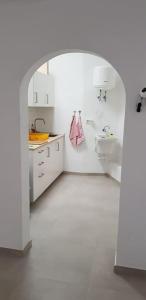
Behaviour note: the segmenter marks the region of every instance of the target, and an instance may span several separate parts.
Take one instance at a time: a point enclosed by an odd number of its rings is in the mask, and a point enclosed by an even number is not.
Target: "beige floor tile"
[[[146,299],[146,281],[145,277],[133,276],[129,275],[121,276],[114,274],[113,270],[115,251],[118,217],[119,195],[119,185],[113,180],[105,176],[90,176],[68,175],[62,175],[40,198],[31,208],[31,234],[34,245],[26,257],[15,257],[11,255],[4,254],[0,256],[0,300],[83,300],[141,300]]]

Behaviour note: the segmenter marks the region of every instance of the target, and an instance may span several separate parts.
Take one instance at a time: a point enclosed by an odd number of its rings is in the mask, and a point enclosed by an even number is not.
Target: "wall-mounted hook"
[[[109,125],[105,125],[102,130],[102,131],[106,133],[106,132],[110,131],[110,126]]]
[[[100,103],[102,99],[102,90],[100,88],[99,95],[97,98],[99,101]]]
[[[97,98],[99,101],[100,102],[106,101],[105,102],[107,101],[107,90],[104,90],[100,89],[99,92],[99,96],[98,94]]]
[[[103,97],[103,98],[106,103],[107,99],[107,91],[105,89],[105,93]]]
[[[139,97],[139,100],[136,107],[136,111],[139,112],[141,111],[142,105],[142,99],[143,98]]]
[[[143,100],[146,100],[146,87],[145,87],[141,90],[140,91],[140,95],[139,93],[138,101],[136,106],[136,110],[137,112],[141,112],[143,103]]]

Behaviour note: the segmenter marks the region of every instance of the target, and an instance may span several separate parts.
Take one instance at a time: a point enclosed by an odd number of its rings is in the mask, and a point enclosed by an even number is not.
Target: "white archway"
[[[63,50],[55,52],[56,53],[49,54],[43,57],[32,66],[31,67],[26,74],[23,79],[21,83],[20,92],[20,108],[21,130],[21,163],[22,185],[22,212],[23,240],[23,250],[29,242],[30,238],[29,233],[29,167],[28,162],[29,164],[28,155],[28,146],[27,142],[28,128],[27,123],[28,125],[27,115],[28,93],[28,88],[29,82],[31,78],[34,73],[42,64],[51,59],[62,54],[71,53],[85,53],[93,55],[102,58],[101,56],[93,52],[85,51],[86,50],[70,49],[71,50],[66,49],[68,50]],[[115,70],[119,76],[123,84],[124,90],[125,90],[124,84],[122,79],[117,70]],[[125,93],[125,101],[126,99],[126,91]],[[106,60],[105,58],[102,59]],[[112,65],[111,66],[115,69]]]

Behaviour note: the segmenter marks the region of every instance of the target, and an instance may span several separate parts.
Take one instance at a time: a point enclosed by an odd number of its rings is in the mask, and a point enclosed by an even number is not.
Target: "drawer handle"
[[[39,154],[45,151],[43,150],[39,150],[38,152]]]
[[[44,164],[46,162],[43,161],[38,164],[40,166]]]
[[[48,105],[49,103],[49,96],[50,95],[46,94],[46,101]]]
[[[47,157],[50,157],[50,147],[47,147],[48,151],[48,153]]]
[[[40,178],[44,176],[46,174],[42,173],[38,176]]]

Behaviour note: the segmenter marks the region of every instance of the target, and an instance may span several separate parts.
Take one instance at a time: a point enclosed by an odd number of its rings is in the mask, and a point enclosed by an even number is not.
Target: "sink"
[[[98,141],[113,141],[117,139],[115,135],[111,135],[101,134],[102,135],[97,135],[96,138]]]
[[[116,136],[111,134],[112,135],[108,135],[100,134],[102,135],[97,135],[95,139],[95,151],[97,154],[98,155],[98,159],[110,159],[111,156],[114,150],[115,144],[116,146],[117,138]]]
[[[28,138],[31,143],[31,141],[36,142],[40,142],[38,141],[42,142],[48,140],[49,136],[49,133],[41,132],[30,132]]]

